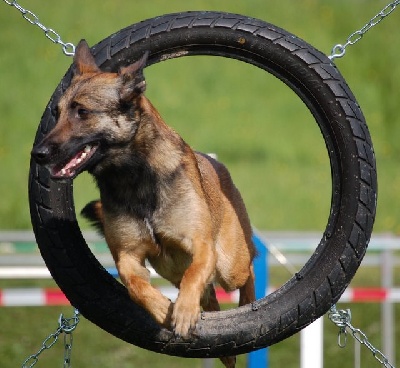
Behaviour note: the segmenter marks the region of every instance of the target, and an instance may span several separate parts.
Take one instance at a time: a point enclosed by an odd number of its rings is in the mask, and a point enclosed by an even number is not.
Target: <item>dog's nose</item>
[[[45,162],[50,155],[51,151],[49,147],[46,145],[39,144],[32,149],[31,154],[31,155],[35,161],[39,164],[41,164]]]

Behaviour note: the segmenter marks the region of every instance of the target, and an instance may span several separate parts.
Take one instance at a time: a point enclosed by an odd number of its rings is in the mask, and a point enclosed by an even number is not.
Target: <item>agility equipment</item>
[[[167,354],[188,357],[215,357],[245,353],[274,344],[297,332],[328,311],[345,290],[360,264],[369,241],[375,216],[377,183],[374,153],[370,136],[360,107],[344,79],[331,60],[306,42],[284,30],[263,21],[239,15],[217,12],[187,12],[161,16],[132,25],[108,37],[93,47],[92,52],[99,67],[104,70],[115,71],[139,58],[147,49],[150,53],[148,65],[181,57],[204,55],[231,58],[256,66],[275,76],[292,89],[309,109],[319,127],[328,152],[332,175],[332,191],[331,208],[326,228],[316,249],[302,269],[277,290],[251,304],[227,311],[202,313],[196,333],[185,339],[176,336],[170,331],[160,328],[143,309],[131,301],[125,288],[107,273],[91,252],[85,242],[76,219],[73,197],[73,183],[52,181],[47,170],[32,161],[29,178],[29,193],[32,223],[42,255],[53,277],[68,298],[84,317],[119,338],[143,348]],[[70,83],[73,74],[71,68],[57,87],[45,110],[34,143],[39,142],[55,125],[55,105]]]

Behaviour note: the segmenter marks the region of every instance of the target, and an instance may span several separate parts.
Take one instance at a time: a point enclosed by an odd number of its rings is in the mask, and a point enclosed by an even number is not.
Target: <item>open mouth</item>
[[[66,163],[60,164],[54,166],[50,169],[51,175],[54,179],[65,179],[74,178],[78,174],[83,171],[83,170],[89,161],[96,151],[99,145],[89,145],[89,144],[79,151],[70,159]]]

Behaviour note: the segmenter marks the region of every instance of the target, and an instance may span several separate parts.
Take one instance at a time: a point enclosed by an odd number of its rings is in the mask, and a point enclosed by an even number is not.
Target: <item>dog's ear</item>
[[[147,50],[140,59],[134,63],[126,67],[121,68],[118,73],[121,79],[122,83],[120,93],[120,99],[125,102],[129,102],[144,92],[146,88],[146,84],[143,72],[145,66],[148,58],[149,53]]]
[[[90,48],[85,40],[81,40],[77,46],[75,52],[74,59],[74,63],[75,69],[74,71],[75,75],[81,75],[87,73],[96,73],[101,71],[96,64],[95,60],[90,51]]]

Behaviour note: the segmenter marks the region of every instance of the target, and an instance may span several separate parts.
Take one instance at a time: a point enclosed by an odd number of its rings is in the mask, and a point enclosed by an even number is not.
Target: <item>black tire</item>
[[[340,73],[326,56],[299,38],[273,25],[244,16],[213,12],[188,12],[162,16],[135,24],[107,38],[92,48],[98,65],[107,70],[114,70],[137,59],[146,50],[150,51],[149,64],[187,55],[214,55],[237,59],[261,68],[279,78],[298,95],[308,107],[319,126],[328,150],[332,174],[332,195],[330,216],[318,247],[301,271],[276,291],[252,304],[228,311],[204,313],[198,325],[197,335],[185,340],[178,338],[152,321],[148,314],[131,301],[124,287],[108,274],[89,250],[82,236],[76,219],[73,198],[73,184],[54,182],[49,177],[48,171],[32,161],[29,180],[29,193],[32,222],[41,253],[52,275],[72,304],[89,320],[117,337],[140,347],[167,354],[185,357],[214,357],[245,353],[274,344],[297,332],[325,313],[339,299],[358,268],[367,248],[373,225],[376,207],[376,171],[374,154],[370,137],[363,115],[352,93]],[[35,141],[39,142],[55,123],[53,108],[70,82],[72,71],[68,71],[51,98],[42,118]]]

